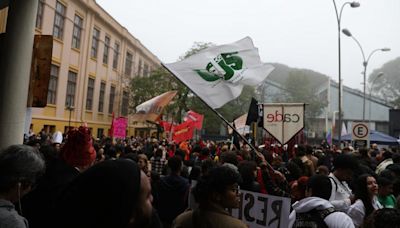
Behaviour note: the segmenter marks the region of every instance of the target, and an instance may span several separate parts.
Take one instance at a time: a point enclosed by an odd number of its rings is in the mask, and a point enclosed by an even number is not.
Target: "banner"
[[[243,114],[243,115],[234,120],[234,125],[239,133],[242,135],[249,134],[250,132],[250,127],[246,125],[247,114]],[[230,133],[231,135],[233,131],[230,127],[228,130],[229,135]]]
[[[126,130],[128,121],[127,118],[121,117],[120,117],[113,120],[113,137],[118,138],[125,138],[126,136]]]
[[[192,121],[188,121],[184,122],[179,125],[173,127],[173,131],[172,138],[175,143],[179,143],[183,141],[192,139],[194,130],[195,129],[194,125]]]
[[[166,121],[159,121],[160,126],[165,130],[163,131],[169,131],[174,127],[176,126],[171,123]]]
[[[165,106],[169,104],[174,97],[176,95],[177,91],[168,91],[145,102],[141,104],[136,107],[136,112],[132,117],[132,121],[144,122],[144,121],[148,120],[152,122],[156,122],[157,118],[158,119],[162,112]]]
[[[193,121],[194,123],[194,127],[199,130],[203,129],[202,128],[203,121],[204,117],[204,115],[202,115],[191,110],[189,110],[186,117],[185,116],[184,121]]]
[[[163,65],[182,82],[187,86],[213,109],[219,108],[228,102],[238,97],[241,93],[244,85],[253,86],[259,85],[274,69],[272,65],[261,62],[258,52],[249,36],[243,39],[231,44],[210,47],[195,54],[181,61]]]
[[[281,197],[259,193],[241,190],[240,199],[240,205],[238,209],[233,209],[229,211],[232,216],[241,220],[245,223],[251,228],[288,228],[290,210],[291,202],[290,198]]]
[[[275,103],[271,104],[263,104],[263,118],[264,126],[265,130],[275,138],[281,145],[285,144],[289,141],[299,132],[304,128],[304,114],[305,104],[301,103]]]

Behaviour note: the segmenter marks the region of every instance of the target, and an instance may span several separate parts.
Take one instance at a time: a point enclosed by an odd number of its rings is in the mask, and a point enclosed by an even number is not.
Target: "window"
[[[149,70],[149,66],[146,64],[144,64],[144,70],[143,75],[145,76],[149,76],[149,72],[150,74]]]
[[[57,1],[56,4],[55,14],[53,30],[53,36],[57,38],[62,40],[63,38],[63,31],[65,18],[65,14],[66,8],[64,5]]]
[[[100,30],[99,30],[95,28],[93,30],[92,42],[91,51],[91,57],[93,58],[97,58],[98,47],[100,34]]]
[[[47,98],[47,103],[50,104],[56,104],[56,99],[57,85],[58,81],[59,67],[54,65],[51,65],[51,69],[50,76],[49,84]]]
[[[91,78],[89,78],[88,83],[87,95],[86,102],[86,110],[92,110],[93,102],[94,89],[95,79]]]
[[[110,90],[109,105],[109,113],[110,115],[113,111],[113,107],[115,96],[115,87],[113,86],[111,86]]]
[[[114,47],[113,65],[113,69],[117,69],[118,64],[119,50],[120,46],[119,43],[115,42]]]
[[[67,88],[66,95],[66,99],[65,104],[67,107],[69,106],[73,107],[74,106],[74,102],[76,86],[77,77],[77,73],[69,71],[68,74]]]
[[[123,90],[122,102],[121,113],[123,116],[127,116],[128,114],[129,99],[129,95],[128,92],[124,91]]]
[[[102,128],[98,128],[97,131],[97,138],[102,139],[104,134],[104,129]]]
[[[72,40],[72,47],[78,49],[80,49],[81,33],[82,33],[83,19],[79,16],[75,14],[74,21],[73,33]]]
[[[43,18],[44,4],[44,0],[40,0],[38,4],[37,14],[36,19],[36,28],[37,28],[41,29],[42,27]]]
[[[132,61],[133,57],[131,53],[127,52],[126,54],[125,69],[125,75],[126,75],[130,76],[132,72]]]
[[[109,49],[110,43],[110,37],[106,36],[105,35],[104,47],[103,58],[103,62],[104,64],[108,64]]]
[[[104,106],[104,102],[105,92],[106,84],[103,82],[101,82],[100,89],[99,99],[98,112],[103,112]]]

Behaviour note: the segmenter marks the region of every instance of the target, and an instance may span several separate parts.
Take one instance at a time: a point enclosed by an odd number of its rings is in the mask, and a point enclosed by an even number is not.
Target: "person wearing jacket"
[[[22,228],[29,227],[27,219],[23,215],[21,208],[21,197],[31,191],[37,180],[44,172],[45,168],[45,163],[39,153],[34,147],[23,145],[13,145],[6,148],[0,152],[0,227],[5,228]],[[16,211],[14,204],[16,205],[19,210],[20,214]]]
[[[352,179],[353,175],[353,171],[356,170],[359,166],[358,162],[354,156],[345,154],[340,154],[335,158],[333,162],[334,170],[329,176],[331,182],[332,190],[329,200],[336,210],[339,210],[343,212],[346,212],[350,206],[354,201],[354,197],[351,189],[348,184]]]
[[[187,208],[188,202],[188,197],[190,184],[186,178],[184,178],[180,175],[182,167],[182,161],[179,156],[175,156],[168,159],[168,166],[170,170],[170,175],[162,177],[159,182],[158,189],[158,193],[155,197],[153,205],[157,210],[159,214],[160,218],[163,223],[164,227],[170,227],[173,220]]]
[[[354,228],[353,222],[349,216],[342,212],[336,211],[333,206],[328,200],[330,196],[331,192],[331,188],[330,181],[329,177],[322,175],[317,175],[310,177],[310,178],[307,184],[306,194],[306,198],[296,202],[293,205],[293,210],[289,217],[289,228],[308,227],[314,227],[309,225],[312,223],[318,224],[318,221],[310,220],[310,215],[318,217],[320,223],[325,223],[326,227],[333,228]]]

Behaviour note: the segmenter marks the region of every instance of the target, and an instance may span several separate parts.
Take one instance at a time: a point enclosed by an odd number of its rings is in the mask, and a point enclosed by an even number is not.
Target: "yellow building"
[[[145,47],[124,27],[113,18],[93,0],[40,0],[36,20],[36,34],[53,35],[54,40],[53,47],[51,72],[46,107],[27,109],[32,115],[32,128],[36,134],[43,128],[48,132],[60,131],[65,132],[69,126],[80,126],[85,121],[91,129],[94,137],[99,137],[103,134],[107,135],[111,125],[112,114],[114,111],[115,117],[123,116],[128,118],[129,88],[130,79],[135,76],[146,76],[154,69],[160,66],[160,60]],[[128,131],[130,135],[134,134],[133,126],[130,122]]]

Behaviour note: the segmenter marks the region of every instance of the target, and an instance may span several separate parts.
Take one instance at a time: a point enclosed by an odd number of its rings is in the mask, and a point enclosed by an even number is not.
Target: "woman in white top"
[[[365,219],[375,210],[382,208],[381,204],[378,202],[377,198],[378,190],[378,186],[375,178],[369,174],[364,174],[359,177],[356,181],[355,186],[355,196],[356,200],[354,204],[351,205],[348,211],[348,215],[352,218],[355,227],[361,227],[363,224]]]

